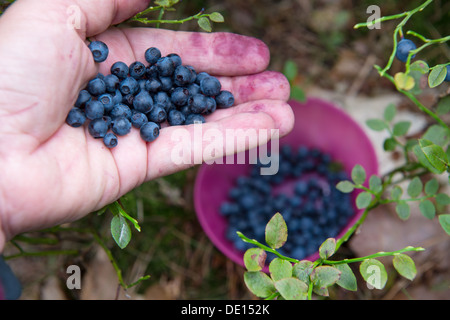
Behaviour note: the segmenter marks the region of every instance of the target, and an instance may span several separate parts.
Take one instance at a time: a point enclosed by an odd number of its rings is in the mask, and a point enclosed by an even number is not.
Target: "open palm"
[[[197,72],[205,71],[219,78],[223,88],[234,93],[236,103],[234,107],[217,111],[206,118],[203,131],[212,128],[222,131],[235,128],[278,129],[281,136],[289,132],[293,124],[292,111],[286,102],[289,96],[289,84],[280,73],[265,71],[269,62],[269,50],[260,40],[229,33],[192,33],[146,28],[123,28],[111,27],[147,7],[150,1],[146,0],[49,1],[31,0],[17,0],[0,19],[0,252],[6,240],[19,233],[76,220],[91,212],[104,206],[146,181],[184,169],[193,164],[176,165],[171,159],[171,151],[174,144],[170,134],[176,127],[163,128],[158,139],[150,143],[142,142],[136,129],[119,139],[119,146],[111,150],[104,147],[103,142],[92,138],[85,130],[65,125],[65,119],[79,92],[99,71],[107,75],[113,62],[122,61],[129,64],[135,61],[144,61],[144,52],[149,47],[158,47],[164,55],[175,52],[181,56],[184,64],[192,65]],[[86,36],[105,42],[111,50],[108,59],[100,64],[95,64],[86,43]],[[80,10],[80,28],[68,28],[67,22],[69,5]],[[193,130],[191,126],[186,126],[186,130]]]

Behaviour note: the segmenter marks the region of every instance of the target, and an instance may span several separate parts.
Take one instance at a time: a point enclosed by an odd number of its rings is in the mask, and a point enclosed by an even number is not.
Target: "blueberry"
[[[228,108],[234,105],[234,101],[235,102],[233,94],[231,92],[224,90],[220,92],[215,98],[217,105],[218,108]]]
[[[105,83],[106,88],[106,92],[111,93],[115,93],[116,91],[119,87],[120,80],[119,79],[116,75],[110,74],[106,76],[105,76],[103,80]]]
[[[169,106],[171,102],[171,100],[169,96],[166,92],[160,91],[161,92],[157,92],[153,97],[155,105],[156,104],[158,104],[163,105],[167,112],[167,109]]]
[[[187,86],[187,90],[188,89],[190,95],[201,94],[200,87],[199,85],[195,83],[192,83]]]
[[[131,119],[132,113],[131,109],[126,105],[121,103],[116,105],[115,105],[109,114],[113,120],[120,117],[124,117],[128,119]]]
[[[165,121],[167,117],[166,111],[165,110],[162,106],[158,105],[157,105],[148,113],[148,117],[149,121],[157,123],[161,123]]]
[[[200,85],[201,80],[202,80],[207,77],[211,77],[210,76],[208,73],[204,72],[201,72],[197,74],[195,82],[198,85]]]
[[[416,46],[413,41],[412,41],[408,39],[404,39],[400,40],[397,46],[396,57],[399,61],[406,62],[410,51],[416,49]],[[414,55],[411,57],[413,58],[416,56]]]
[[[77,99],[74,105],[75,107],[79,108],[83,108],[87,102],[91,100],[92,98],[91,94],[86,90],[85,89],[80,91]]]
[[[167,55],[167,59],[168,57],[172,62],[174,66],[174,68],[178,67],[178,66],[182,65],[182,60],[180,56],[178,54],[174,53],[171,53]]]
[[[447,65],[446,68],[447,69],[446,78],[445,77],[444,81],[449,82],[450,82],[450,65]]]
[[[102,103],[96,100],[91,100],[86,104],[85,111],[86,117],[91,120],[98,118],[102,118],[104,114],[105,109]]]
[[[149,47],[145,52],[145,60],[151,65],[156,63],[161,57],[161,53],[159,49],[155,47]]]
[[[139,112],[146,113],[151,111],[153,107],[153,100],[150,94],[146,91],[141,91],[140,93],[136,95],[133,101],[133,106],[135,110]]]
[[[170,58],[168,57],[163,57],[157,60],[156,66],[160,76],[166,77],[168,76],[172,76],[175,69],[174,64]]]
[[[172,92],[171,97],[171,101],[177,106],[181,106],[185,105],[188,101],[190,95],[188,89],[183,87],[178,87]]]
[[[216,100],[214,98],[210,97],[206,97],[206,109],[205,114],[210,114],[216,111],[217,105]]]
[[[138,83],[136,79],[132,77],[126,77],[120,84],[120,90],[123,95],[134,94],[138,91],[139,87]]]
[[[109,128],[108,127],[108,123],[102,118],[97,118],[95,119],[90,121],[88,125],[88,131],[93,138],[103,138],[106,134]]]
[[[159,80],[161,84],[160,90],[167,92],[171,90],[173,86],[173,84],[172,77],[159,77]]]
[[[202,115],[198,114],[190,114],[186,117],[185,124],[186,125],[197,123],[205,123],[205,119]]]
[[[129,133],[131,129],[132,125],[129,119],[123,116],[119,117],[118,117],[113,121],[112,128],[111,128],[114,133],[119,136],[123,136]]]
[[[162,85],[159,79],[154,78],[152,79],[146,80],[145,85],[145,90],[151,92],[151,93],[155,93],[161,90],[162,86]]]
[[[109,132],[108,134],[107,132],[103,139],[104,145],[108,148],[113,148],[117,146],[118,144],[118,140],[117,136],[113,133]]]
[[[95,62],[102,62],[106,60],[108,56],[109,52],[109,50],[106,44],[100,41],[92,41],[88,46],[92,53]]]
[[[175,68],[173,77],[175,85],[180,86],[184,86],[190,83],[190,81],[192,77],[191,70],[186,67],[187,66],[180,65]]]
[[[91,95],[96,96],[100,95],[106,92],[106,87],[105,83],[102,79],[98,78],[94,78],[88,82],[87,89],[87,90]]]
[[[139,129],[142,125],[148,122],[148,118],[147,117],[144,113],[138,112],[137,113],[136,111],[132,114],[131,119],[132,126]]]
[[[156,123],[152,122],[147,122],[147,123],[143,125],[140,129],[140,135],[143,140],[149,142],[153,141],[158,137],[160,132],[159,127]]]
[[[112,65],[110,70],[112,74],[116,76],[121,80],[126,79],[129,73],[129,69],[128,65],[123,62],[119,61],[120,62],[117,62]]]
[[[123,94],[122,99],[120,103],[122,103],[128,105],[129,107],[133,107],[133,104],[135,96],[134,94],[126,94],[128,95],[124,95]]]
[[[142,62],[136,61],[137,62],[133,62],[129,67],[129,72],[130,76],[136,79],[141,79],[146,73],[146,68],[144,64]]]
[[[168,120],[168,122],[171,126],[180,125],[184,124],[185,120],[186,119],[184,114],[183,113],[179,111],[174,109],[169,112],[167,120]]]
[[[98,101],[102,103],[104,107],[104,112],[105,114],[109,113],[112,109],[114,105],[113,95],[106,93],[104,94],[103,94],[98,97]]]
[[[113,105],[115,105],[121,103],[122,103],[123,97],[120,91],[120,90],[117,89],[114,94],[113,97]]]
[[[66,118],[66,123],[71,126],[74,127],[79,127],[83,125],[85,123],[86,119],[85,113],[80,109],[76,107],[73,107],[69,112],[67,117]]]
[[[203,94],[207,95],[208,96],[215,96],[219,94],[221,90],[221,84],[219,80],[215,77],[211,76],[203,78],[200,82],[200,88]]]
[[[192,96],[192,102],[190,106],[190,111],[191,109],[192,113],[200,114],[206,111],[207,109],[207,105],[206,98],[204,95],[200,94],[196,94]]]
[[[157,78],[159,77],[159,74],[158,69],[156,65],[150,65],[146,67],[146,75],[148,79]]]

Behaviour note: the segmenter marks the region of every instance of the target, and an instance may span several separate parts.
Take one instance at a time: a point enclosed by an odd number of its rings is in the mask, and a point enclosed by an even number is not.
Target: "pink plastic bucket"
[[[296,149],[301,146],[316,147],[325,152],[329,153],[334,160],[340,162],[349,175],[354,165],[359,164],[365,169],[368,177],[378,173],[378,164],[374,148],[362,128],[346,113],[329,102],[316,98],[309,98],[306,103],[300,103],[296,101],[289,101],[295,115],[295,125],[291,133],[280,139],[280,149],[283,144],[287,144]],[[234,184],[237,177],[248,173],[251,164],[227,164],[224,160],[223,164],[203,164],[199,169],[195,184],[194,195],[194,204],[199,222],[212,243],[226,256],[234,262],[243,266],[243,252],[236,249],[226,237],[227,221],[219,212],[221,204],[228,199],[228,192]],[[362,215],[362,210],[358,210],[354,207],[355,213],[347,224],[339,234],[338,237],[342,236],[356,221]],[[318,258],[317,252],[305,258],[310,261]],[[288,238],[289,242],[289,224],[288,227]]]

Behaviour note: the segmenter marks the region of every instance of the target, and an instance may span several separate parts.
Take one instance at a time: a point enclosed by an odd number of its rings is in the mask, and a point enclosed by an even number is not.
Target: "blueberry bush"
[[[358,164],[354,167],[349,178],[336,183],[336,189],[345,194],[349,194],[356,190],[360,191],[355,200],[356,207],[364,212],[361,217],[341,238],[328,237],[318,246],[319,258],[313,261],[304,259],[301,255],[294,258],[284,254],[283,248],[287,245],[289,221],[283,217],[284,210],[280,210],[270,219],[265,228],[264,237],[265,245],[260,239],[251,238],[238,230],[237,235],[246,243],[254,246],[244,253],[244,262],[247,270],[243,278],[249,290],[258,297],[266,299],[312,299],[313,293],[319,296],[327,296],[329,286],[336,285],[351,291],[358,289],[355,274],[348,264],[359,263],[359,272],[368,285],[377,289],[383,289],[388,279],[386,269],[379,257],[392,256],[394,267],[399,274],[409,280],[413,280],[417,273],[414,261],[405,252],[425,250],[421,247],[408,247],[391,252],[379,252],[369,256],[340,260],[330,260],[337,251],[355,232],[364,221],[371,210],[381,205],[393,204],[400,219],[407,220],[410,216],[410,202],[418,202],[420,212],[429,220],[437,218],[446,233],[450,235],[450,214],[445,213],[446,206],[450,204],[450,197],[445,192],[440,192],[441,186],[439,181],[442,175],[450,173],[450,128],[440,117],[450,111],[448,97],[443,97],[434,110],[426,107],[416,96],[421,91],[420,79],[426,75],[429,88],[434,88],[450,80],[450,62],[435,65],[431,67],[423,60],[413,60],[419,58],[421,51],[431,45],[441,44],[450,40],[450,36],[434,39],[429,39],[416,32],[410,30],[404,33],[405,25],[412,16],[419,13],[433,1],[428,0],[416,8],[396,15],[382,17],[376,20],[355,25],[355,29],[390,20],[401,19],[393,33],[393,49],[386,67],[374,66],[380,76],[385,78],[395,85],[396,90],[411,100],[417,108],[431,118],[434,122],[420,138],[408,138],[407,133],[411,125],[409,121],[394,121],[397,111],[395,105],[387,105],[382,119],[369,119],[366,126],[378,132],[387,131],[390,135],[384,142],[383,147],[386,152],[400,151],[404,157],[404,163],[383,176],[375,176],[367,177],[364,168]],[[395,59],[404,63],[405,71],[390,75],[390,71]],[[418,48],[413,40],[407,39],[405,35],[413,37],[422,43]],[[276,256],[267,263],[268,254]],[[402,186],[406,183],[406,191]],[[374,270],[378,270],[375,276]]]

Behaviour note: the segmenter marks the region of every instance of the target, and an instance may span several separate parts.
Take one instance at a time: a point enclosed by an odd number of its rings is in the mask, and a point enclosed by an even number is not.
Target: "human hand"
[[[157,46],[164,55],[174,52],[180,54],[184,64],[192,65],[198,72],[205,71],[220,78],[223,89],[231,91],[235,97],[235,107],[218,111],[206,117],[203,132],[213,128],[225,133],[226,129],[256,129],[262,130],[279,129],[280,136],[287,134],[293,127],[293,113],[286,101],[289,96],[289,84],[280,73],[265,71],[269,62],[269,50],[262,42],[256,39],[228,33],[194,33],[145,28],[130,29],[110,27],[132,16],[148,6],[149,0],[62,1],[18,0],[0,17],[0,124],[0,253],[7,240],[19,233],[77,220],[89,213],[105,206],[146,181],[184,169],[195,164],[175,164],[171,159],[172,148],[175,143],[171,137],[175,127],[163,128],[158,139],[150,143],[142,141],[137,130],[133,130],[126,136],[120,138],[119,145],[111,150],[104,147],[103,142],[92,138],[86,129],[73,128],[65,124],[65,120],[81,89],[99,72],[108,74],[110,66],[118,60],[129,64],[135,61],[144,61],[144,52],[148,47]],[[95,63],[87,46],[86,37],[105,42],[111,50],[108,59],[99,65]],[[80,9],[80,28],[67,28],[68,6]],[[193,129],[193,125],[185,127],[190,133]]]

